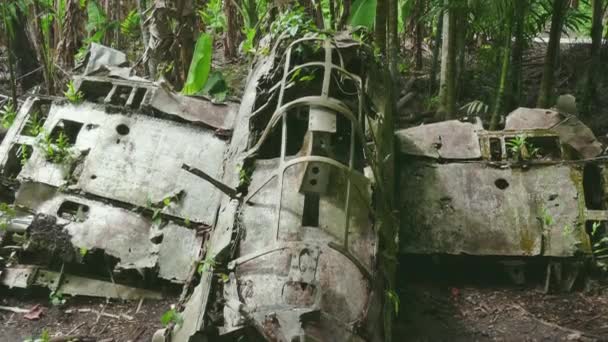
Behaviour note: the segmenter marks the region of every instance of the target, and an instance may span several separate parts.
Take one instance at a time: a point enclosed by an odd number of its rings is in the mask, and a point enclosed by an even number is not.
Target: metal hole
[[[117,133],[121,135],[125,135],[129,134],[130,130],[128,126],[124,124],[119,124],[116,128]]]
[[[502,190],[506,189],[509,185],[508,181],[502,178],[500,178],[495,181],[495,186],[500,189]]]

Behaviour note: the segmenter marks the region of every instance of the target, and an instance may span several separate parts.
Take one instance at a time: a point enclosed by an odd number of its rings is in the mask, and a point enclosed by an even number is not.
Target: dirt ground
[[[570,294],[546,295],[536,288],[507,288],[441,287],[431,284],[414,284],[401,291],[401,312],[396,329],[396,341],[608,341],[608,288],[590,293],[575,292]]]
[[[402,277],[399,288],[400,314],[395,331],[395,341],[608,341],[608,282],[603,278],[597,281],[596,276],[583,276],[578,279],[573,291],[568,293],[544,293],[545,263],[541,259],[528,263],[526,270],[526,285],[513,285],[499,264],[486,258],[467,258],[446,264],[442,261],[440,265],[421,262],[418,258],[408,265],[402,259],[401,274],[407,274],[407,278]]]
[[[53,341],[68,341],[68,336],[79,340],[112,342],[141,341],[150,341],[152,336],[157,329],[162,328],[161,317],[178,300],[174,296],[160,300],[144,300],[138,312],[139,301],[120,302],[114,301],[108,302],[104,299],[77,297],[69,298],[65,305],[54,307],[43,293],[34,295],[12,291],[0,290],[0,305],[29,309],[38,304],[44,307],[42,316],[36,320],[29,320],[25,318],[23,313],[16,313],[0,310],[0,342],[20,342],[30,338],[39,338],[45,329]],[[102,311],[104,315],[97,315]]]
[[[523,287],[503,284],[463,284],[457,281],[435,281],[426,279],[412,281],[402,285],[399,291],[400,301],[400,313],[395,329],[395,341],[608,341],[608,286],[597,286],[591,291],[578,290],[571,293],[553,294],[543,294],[540,284],[529,284]],[[35,295],[3,290],[0,305],[28,309],[40,303],[46,309],[39,320],[27,320],[24,314],[0,311],[0,342],[19,342],[32,337],[40,337],[44,329],[53,338],[72,336],[87,337],[89,341],[119,342],[132,341],[149,341],[156,330],[162,327],[160,317],[177,301],[174,296],[159,301],[145,300],[137,313],[138,302],[107,302],[103,299],[71,298],[62,307],[53,307],[43,294]],[[110,314],[98,318],[98,314],[89,310]],[[57,339],[54,341],[67,341],[67,339]]]

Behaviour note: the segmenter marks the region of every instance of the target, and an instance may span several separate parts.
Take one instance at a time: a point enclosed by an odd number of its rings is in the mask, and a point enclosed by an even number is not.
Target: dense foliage
[[[493,128],[499,127],[500,117],[517,106],[534,104],[543,107],[552,106],[559,91],[556,77],[560,69],[560,37],[592,40],[582,76],[577,77],[575,90],[583,113],[590,114],[598,104],[597,95],[603,86],[601,46],[608,35],[604,26],[608,0],[374,0],[270,1],[239,0],[171,1],[170,8],[157,8],[157,2],[149,0],[16,0],[0,2],[0,42],[7,48],[13,103],[20,90],[26,90],[33,83],[26,80],[35,77],[45,85],[43,91],[53,94],[61,92],[72,68],[86,57],[88,47],[92,42],[105,44],[127,52],[132,60],[139,60],[139,72],[152,78],[164,77],[185,94],[203,94],[218,87],[205,87],[210,74],[217,80],[220,71],[211,69],[212,60],[222,57],[228,62],[245,64],[258,54],[268,54],[268,49],[258,47],[258,41],[267,34],[276,36],[284,32],[292,36],[313,30],[328,34],[345,29],[357,30],[361,39],[374,46],[378,57],[388,61],[396,86],[402,86],[408,78],[415,77],[420,105],[415,110],[437,112],[436,119],[452,118],[458,115],[482,115]],[[528,51],[535,49],[542,51],[541,71],[532,79],[523,76]],[[218,91],[222,100],[230,90],[220,86]],[[28,57],[36,62],[26,63]]]

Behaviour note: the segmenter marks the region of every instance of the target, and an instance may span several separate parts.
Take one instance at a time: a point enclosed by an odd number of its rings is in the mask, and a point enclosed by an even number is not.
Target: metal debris
[[[10,288],[16,287],[21,288],[28,288],[32,286],[39,286],[51,289],[57,293],[72,295],[90,296],[97,297],[114,298],[126,300],[134,300],[142,298],[161,299],[162,295],[158,292],[126,286],[88,278],[46,270],[35,266],[26,266],[21,265],[4,269],[0,283]]]
[[[24,287],[35,285],[51,287],[51,282],[61,280],[61,291],[68,294],[123,298],[160,298],[158,293],[113,283],[116,274],[123,273],[132,278],[139,274],[156,277],[180,284],[189,282],[200,258],[204,239],[197,229],[213,226],[224,194],[216,185],[182,169],[182,165],[187,164],[214,179],[222,179],[224,156],[236,111],[235,104],[216,105],[207,100],[182,96],[159,84],[134,76],[123,53],[97,44],[92,44],[83,75],[75,78],[76,90],[84,93],[84,102],[74,105],[65,101],[31,97],[26,100],[0,145],[0,168],[3,189],[13,189],[3,196],[10,199],[10,204],[20,208],[18,216],[9,218],[7,234],[17,234],[27,255],[38,256],[41,260],[31,259],[38,264],[26,269],[6,268],[2,274],[1,283]],[[90,263],[89,254],[102,253],[108,265],[96,265],[90,270],[99,269],[95,277],[111,278],[111,283],[44,269],[54,263]],[[20,283],[18,274],[32,278],[30,282]],[[63,153],[66,157],[52,159],[49,153]]]

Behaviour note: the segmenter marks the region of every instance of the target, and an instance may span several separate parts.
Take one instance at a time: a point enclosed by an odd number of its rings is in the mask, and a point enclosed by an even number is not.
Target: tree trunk
[[[142,40],[144,48],[148,44],[149,40],[149,33],[145,25],[145,18],[144,13],[146,9],[146,0],[136,0],[137,8],[138,13],[140,17],[140,28],[142,35]]]
[[[375,41],[376,45],[382,53],[386,53],[387,31],[387,0],[377,0],[376,14],[375,21]]]
[[[196,21],[195,12],[191,1],[187,0],[182,0],[177,3],[177,17],[179,22],[176,37],[180,46],[179,57],[180,62],[178,67],[179,77],[179,84],[176,84],[176,87],[181,88],[187,77],[188,70],[191,64],[195,42],[195,25]]]
[[[350,15],[351,4],[351,0],[344,0],[342,1],[343,7],[343,9],[339,24],[338,25],[338,30],[341,30],[345,28],[347,22]]]
[[[78,48],[81,44],[81,25],[83,21],[82,15],[82,11],[80,8],[79,0],[68,0],[66,4],[62,38],[57,47],[57,62],[64,67],[68,67],[70,68],[74,66],[74,56],[77,52]]]
[[[505,27],[504,47],[503,48],[502,62],[500,78],[497,92],[494,109],[491,119],[490,126],[490,130],[497,130],[500,118],[503,113],[503,105],[508,76],[509,76],[509,63],[511,55],[512,31],[514,15],[511,10],[506,13],[507,17],[507,27]]]
[[[224,3],[224,14],[227,20],[226,30],[224,38],[224,54],[226,58],[231,59],[237,57],[237,50],[239,42],[240,28],[238,10],[235,5],[233,1],[227,0]]]
[[[601,50],[603,27],[603,23],[602,23],[604,8],[603,0],[592,0],[592,5],[593,9],[591,35],[592,41],[590,50],[591,60],[588,71],[587,76],[586,88],[582,100],[582,110],[583,114],[588,115],[593,111],[593,106],[596,102],[598,77],[601,73]]]
[[[54,93],[53,62],[51,54],[50,37],[50,33],[45,34],[41,20],[42,14],[40,10],[39,3],[35,2],[32,8],[33,10],[33,17],[36,18],[35,22],[36,32],[38,43],[38,58],[42,67],[44,81],[46,86],[47,94],[52,96]]]
[[[393,80],[398,80],[398,71],[397,66],[399,50],[398,22],[398,0],[387,0],[389,8],[387,21],[388,37],[387,35],[388,41],[388,64],[390,73]]]
[[[13,48],[11,42],[12,38],[8,36],[7,41],[8,62],[8,66],[10,78],[11,96],[13,105],[16,107],[18,106],[17,99],[17,86],[15,74],[15,65],[14,61]]]
[[[537,103],[537,107],[542,108],[547,108],[551,106],[553,102],[555,88],[555,73],[557,66],[557,58],[559,51],[562,26],[567,6],[568,0],[553,0],[551,25],[549,41],[545,57],[543,73]]]
[[[40,82],[40,73],[34,72],[39,66],[36,56],[36,53],[27,34],[26,23],[28,18],[20,11],[18,11],[16,21],[14,18],[12,23],[14,36],[10,42],[11,46],[9,49],[10,52],[12,47],[12,55],[15,59],[15,76],[20,79],[21,89],[26,90],[34,86]]]
[[[523,54],[526,42],[525,39],[525,20],[528,8],[528,0],[514,0],[514,42],[511,54],[510,89],[508,92],[505,107],[506,111],[511,111],[520,106],[523,83],[522,70],[523,58]]]
[[[316,0],[318,1],[312,1],[315,6],[314,11],[315,9],[315,16],[314,16],[317,28],[321,29],[321,30],[325,29],[325,26],[323,14],[322,5],[320,0]]]
[[[440,46],[442,46],[443,24],[444,13],[442,11],[438,16],[436,32],[435,41],[433,48],[433,56],[430,73],[429,88],[429,96],[432,96],[435,92],[436,88],[437,74],[437,69],[439,62]],[[443,8],[443,0],[438,0],[440,1],[439,6]]]
[[[328,0],[329,14],[329,28],[331,29],[335,29],[336,27],[336,17],[335,4],[335,0]]]
[[[422,51],[422,46],[424,37],[422,17],[424,14],[425,4],[425,0],[416,0],[414,7],[414,12],[410,21],[410,26],[414,25],[413,26],[414,32],[414,48],[415,70],[421,70],[423,62]]]
[[[437,119],[444,120],[451,118],[455,114],[456,98],[456,42],[457,18],[455,8],[452,7],[445,10],[443,21],[443,35],[440,79],[439,100],[440,106],[437,113]],[[449,5],[453,5],[453,0],[448,0]]]
[[[467,9],[464,4],[457,9],[456,20],[458,24],[454,25],[458,28],[456,34],[456,50],[457,55],[456,81],[455,80],[456,88],[456,101],[462,97],[465,70],[466,50],[466,43],[468,22]]]

